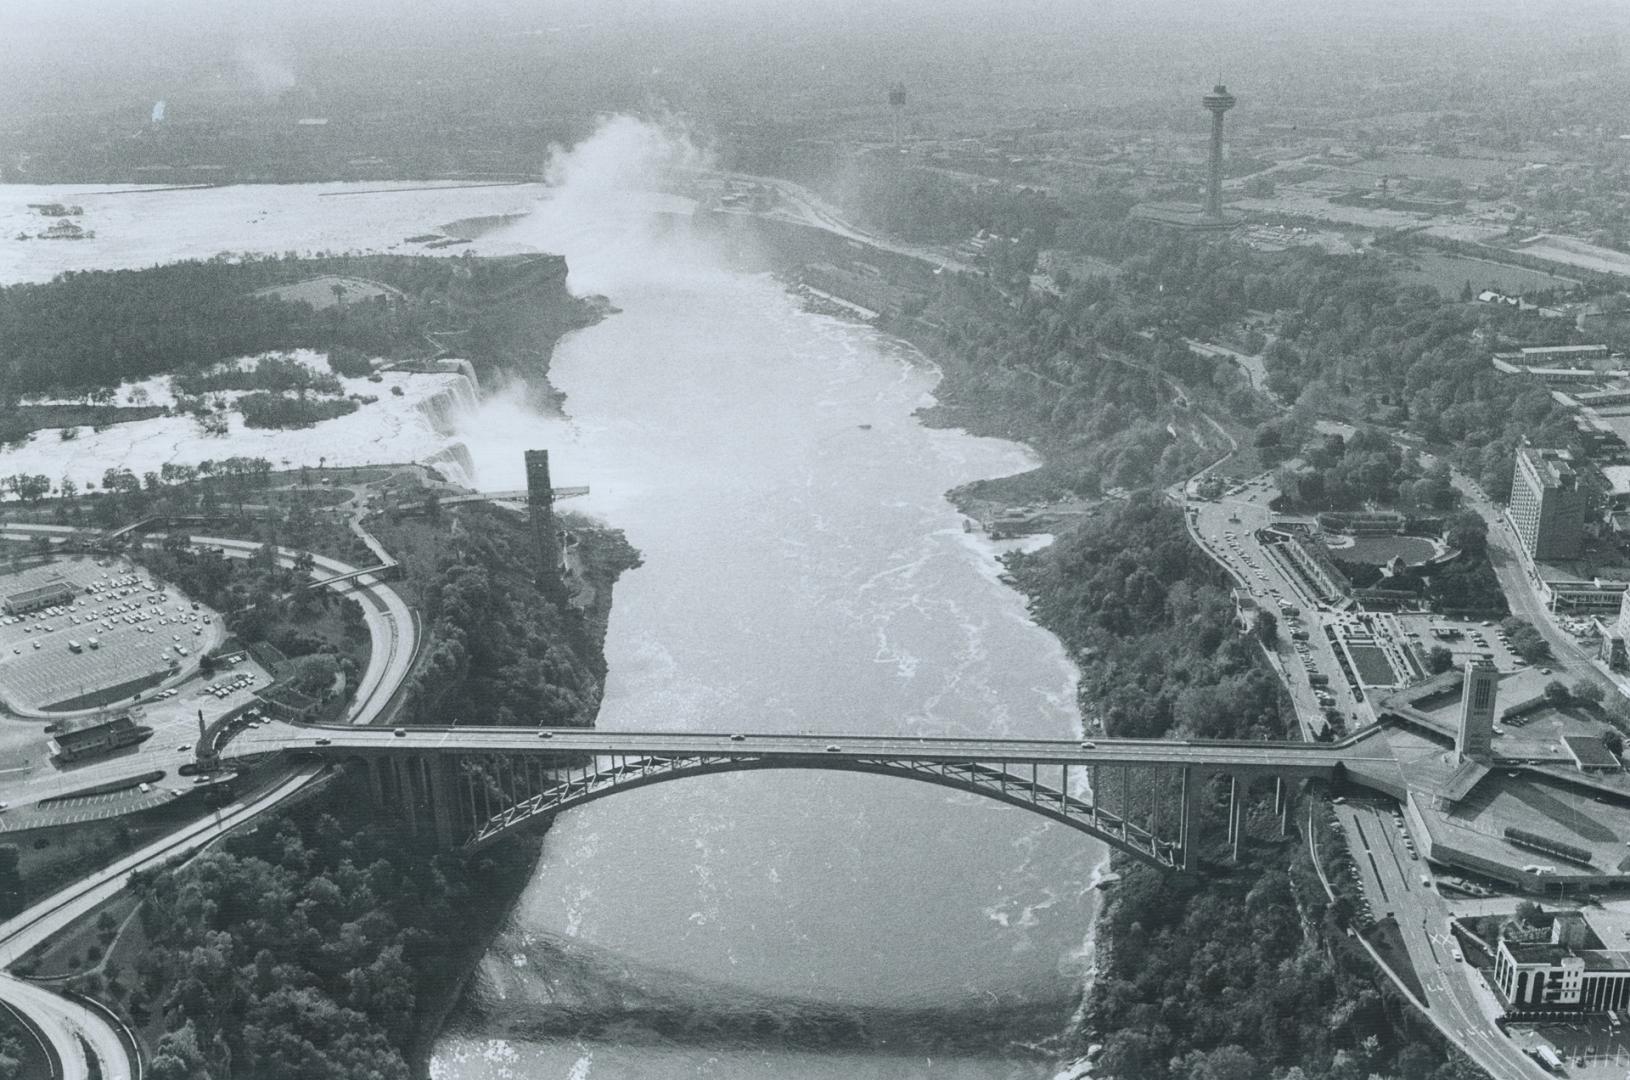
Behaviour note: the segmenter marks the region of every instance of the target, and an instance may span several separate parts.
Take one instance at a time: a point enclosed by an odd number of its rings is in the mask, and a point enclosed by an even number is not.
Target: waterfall
[[[462,411],[475,409],[481,402],[481,394],[473,373],[463,361],[464,367],[446,379],[444,386],[420,400],[418,407],[438,434],[449,436],[456,434],[456,416]]]
[[[450,443],[442,449],[424,458],[422,463],[435,469],[448,481],[472,488],[475,486],[475,466],[471,455],[466,445],[461,440]]]

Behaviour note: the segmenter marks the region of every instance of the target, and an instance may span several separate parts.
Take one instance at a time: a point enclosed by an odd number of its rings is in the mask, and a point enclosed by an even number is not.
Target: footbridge
[[[779,769],[839,771],[909,779],[982,796],[1045,816],[1161,868],[1186,869],[1194,863],[1197,784],[1218,776],[1227,780],[1227,840],[1238,853],[1247,796],[1254,785],[1271,780],[1282,828],[1290,805],[1288,785],[1308,779],[1339,780],[1347,767],[1392,762],[1385,740],[1360,735],[1339,744],[1101,739],[1088,741],[877,736],[604,732],[590,729],[440,728],[311,728],[271,724],[237,733],[220,750],[224,760],[246,760],[279,753],[365,767],[375,809],[398,814],[414,831],[427,830],[443,846],[472,852],[573,807],[642,786],[727,772]]]
[[[526,489],[508,489],[449,495],[437,495],[435,500],[437,507],[446,508],[467,504],[492,502],[503,503],[527,503],[529,494]],[[552,487],[552,496],[555,501],[584,496],[590,493],[589,486]],[[430,503],[428,498],[393,503],[391,508],[398,512],[413,512],[426,510]]]

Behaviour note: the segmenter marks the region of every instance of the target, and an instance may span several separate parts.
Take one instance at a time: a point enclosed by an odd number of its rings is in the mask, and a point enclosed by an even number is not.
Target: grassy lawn
[[[1364,932],[1364,936],[1375,949],[1385,963],[1421,1002],[1427,1000],[1424,988],[1410,958],[1395,919],[1388,917],[1379,921]]]

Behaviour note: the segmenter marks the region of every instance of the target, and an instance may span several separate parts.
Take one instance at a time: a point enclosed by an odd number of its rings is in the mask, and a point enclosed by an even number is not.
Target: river
[[[548,446],[556,484],[590,484],[592,495],[569,505],[623,528],[646,562],[618,584],[607,644],[610,675],[598,723],[609,729],[961,734],[1075,737],[1075,673],[1057,640],[1028,621],[1022,598],[998,582],[993,545],[965,529],[944,492],[961,482],[1030,468],[1034,457],[1017,444],[922,427],[912,413],[930,399],[937,371],[907,346],[869,329],[804,312],[772,278],[731,271],[682,229],[662,229],[599,162],[577,160],[530,219],[488,239],[566,254],[575,291],[605,293],[622,311],[558,345],[551,379],[566,395],[565,418],[538,417],[517,393],[493,396],[463,427],[483,487],[522,486],[521,449]],[[1034,1046],[1065,1028],[1086,974],[1100,846],[1077,832],[973,796],[887,778],[777,771],[694,779],[634,791],[563,815],[547,836],[541,864],[436,1046],[431,1070],[438,1080],[719,1078],[1043,1077],[1053,1070]]]

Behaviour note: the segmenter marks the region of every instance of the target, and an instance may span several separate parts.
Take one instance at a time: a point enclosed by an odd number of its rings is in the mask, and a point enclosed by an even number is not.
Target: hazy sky
[[[533,70],[559,77],[580,65],[592,81],[684,79],[690,88],[768,81],[785,78],[791,96],[810,93],[829,70],[834,87],[901,76],[916,84],[976,66],[1009,71],[1037,56],[1060,56],[1054,68],[1078,60],[1084,82],[1116,63],[1157,62],[1149,81],[1205,82],[1218,70],[1250,72],[1261,86],[1280,64],[1293,74],[1316,51],[1321,64],[1367,64],[1390,51],[1413,52],[1424,36],[1441,39],[1444,61],[1511,50],[1508,63],[1539,37],[1613,40],[1630,32],[1630,2],[1618,0],[1016,0],[133,0],[0,0],[0,36],[7,58],[0,66],[0,115],[150,107],[152,99],[193,92],[270,93],[311,84],[328,93],[352,91],[345,78],[404,84],[476,82],[496,67],[470,50],[499,49],[497,69]],[[371,72],[367,61],[384,56],[390,62]],[[1138,83],[1137,68],[1114,78]]]

